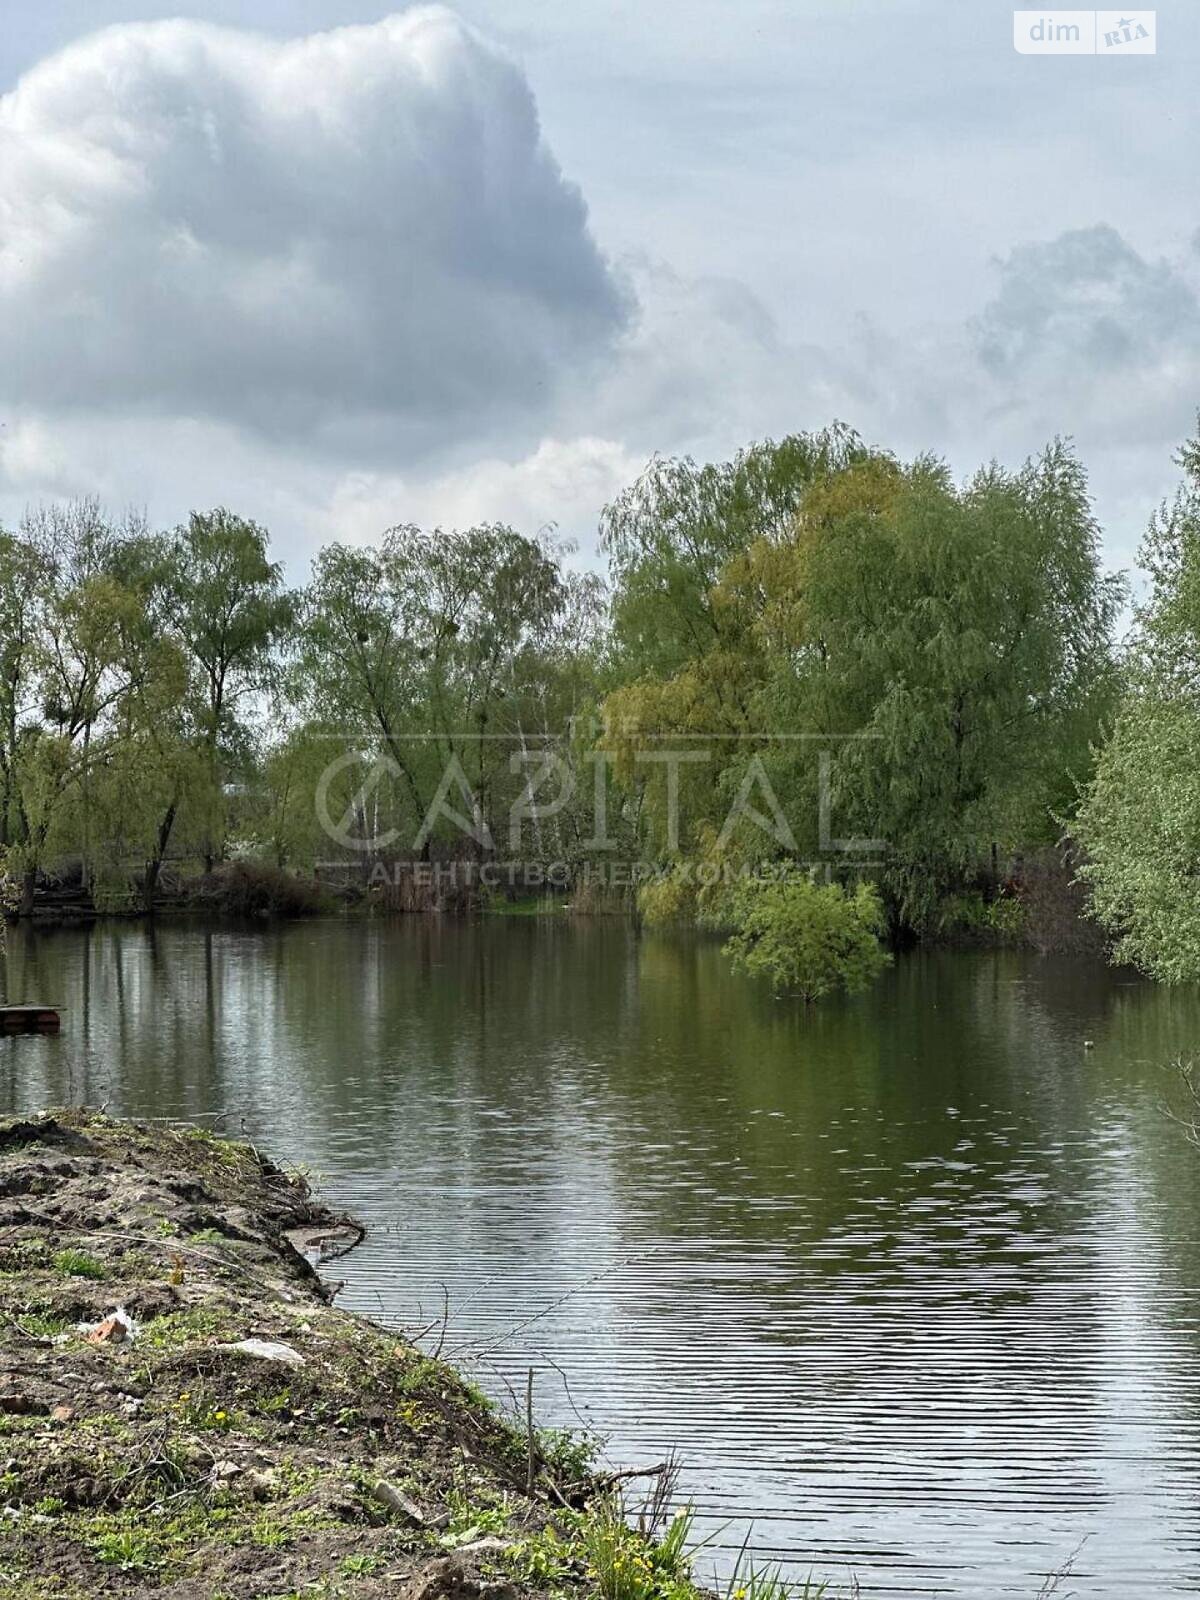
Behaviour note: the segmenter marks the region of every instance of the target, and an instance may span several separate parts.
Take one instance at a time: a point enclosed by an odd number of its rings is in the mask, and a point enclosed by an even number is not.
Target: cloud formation
[[[592,236],[583,199],[549,152],[526,77],[510,58],[445,9],[423,8],[381,21],[284,41],[188,21],[121,25],[84,39],[35,66],[0,103],[0,518],[14,522],[27,502],[86,492],[173,523],[191,506],[227,502],[268,525],[298,578],[310,551],[330,538],[369,539],[401,520],[448,526],[503,518],[530,532],[551,521],[590,551],[601,506],[656,452],[722,458],[749,440],[842,420],[902,454],[935,449],[962,474],[993,455],[1014,464],[1058,433],[1075,435],[1118,559],[1128,559],[1150,508],[1172,482],[1171,451],[1193,426],[1200,395],[1200,256],[1188,226],[1171,261],[1145,253],[1140,229],[1102,224],[1012,231],[1018,243],[996,259],[997,235],[968,224],[950,264],[927,262],[929,283],[955,292],[933,312],[878,295],[860,312],[862,283],[889,286],[895,246],[911,254],[926,212],[861,225],[826,209],[804,235],[806,260],[839,259],[838,271],[782,277],[776,294],[755,292],[743,233],[704,237],[666,260],[647,227],[645,247],[612,265]],[[705,217],[722,214],[719,193],[705,191]]]
[[[0,104],[0,384],[25,408],[126,410],[237,421],[268,435],[315,438],[338,451],[374,448],[412,458],[448,429],[484,433],[500,415],[546,413],[564,371],[602,354],[627,321],[627,300],[589,233],[582,195],[564,179],[540,132],[534,100],[520,69],[451,13],[436,7],[286,42],[184,20],[115,27],[87,38],[36,66]]]
[[[976,404],[963,407],[965,417],[997,452],[1030,449],[1054,434],[1071,434],[1092,479],[1114,559],[1130,560],[1153,507],[1176,479],[1171,457],[1184,438],[1195,432],[1200,397],[1200,297],[1196,264],[1186,252],[1173,259],[1149,257],[1112,225],[1095,225],[1018,247],[999,263],[997,291],[970,329]]]
[[[1068,231],[1049,241],[1022,245],[1001,262],[999,291],[978,322],[979,351],[984,364],[1000,377],[1027,376],[1040,366],[1070,360],[1097,374],[1147,365],[1182,340],[1200,343],[1200,304],[1192,287],[1168,261],[1148,262],[1110,225]]]

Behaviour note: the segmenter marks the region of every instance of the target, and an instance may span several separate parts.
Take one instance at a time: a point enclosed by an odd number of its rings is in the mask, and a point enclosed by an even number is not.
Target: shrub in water
[[[804,875],[772,881],[746,880],[730,893],[728,911],[734,931],[725,948],[736,966],[750,973],[767,975],[777,990],[793,990],[809,1002],[839,989],[852,994],[866,988],[891,960],[878,941],[883,919],[880,899],[873,885],[862,883],[849,895],[838,885],[819,885]]]

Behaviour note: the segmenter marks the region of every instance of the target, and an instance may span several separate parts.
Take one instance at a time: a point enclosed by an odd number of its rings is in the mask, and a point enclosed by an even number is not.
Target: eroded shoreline
[[[121,1121],[73,1110],[0,1122],[0,1594],[22,1600],[76,1600],[99,1593],[167,1595],[182,1600],[290,1600],[294,1596],[517,1597],[577,1592],[631,1600],[694,1594],[675,1540],[656,1545],[628,1529],[610,1492],[589,1475],[581,1451],[505,1419],[461,1376],[391,1332],[338,1308],[292,1237],[345,1228],[307,1189],[252,1148],[195,1128]]]

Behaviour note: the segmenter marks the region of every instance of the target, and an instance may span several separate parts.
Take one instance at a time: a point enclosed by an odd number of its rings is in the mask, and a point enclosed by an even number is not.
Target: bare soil
[[[302,1179],[286,1174],[252,1148],[195,1129],[119,1122],[91,1112],[62,1113],[0,1123],[0,1595],[30,1599],[153,1594],[181,1600],[238,1600],[305,1595],[516,1600],[523,1595],[596,1591],[581,1506],[592,1488],[570,1452],[535,1439],[531,1493],[528,1437],[446,1366],[385,1329],[338,1309],[295,1240],[325,1235],[353,1241],[355,1229],[317,1204]]]

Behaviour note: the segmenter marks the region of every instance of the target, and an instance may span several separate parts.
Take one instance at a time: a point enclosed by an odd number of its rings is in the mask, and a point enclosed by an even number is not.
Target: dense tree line
[[[1010,862],[1073,831],[1086,848],[1090,894],[1119,954],[1166,978],[1200,974],[1200,778],[1200,445],[1186,448],[1181,495],[1153,518],[1143,554],[1151,587],[1122,646],[1123,579],[1105,572],[1083,467],[1061,442],[1014,472],[990,464],[961,484],[932,456],[904,462],[840,427],[749,447],[726,464],[657,459],[602,515],[608,581],[572,566],[563,548],[495,524],[452,533],[397,526],[372,547],[325,547],[302,588],[289,590],[261,527],[219,508],[165,534],[87,502],[37,509],[0,537],[0,851],[26,906],[42,874],[70,865],[98,897],[153,905],[166,864],[200,873],[237,854],[304,871],[323,858],[510,856],[581,866],[596,855],[635,858],[663,869],[641,894],[646,914],[698,916],[734,928],[737,958],[805,987],[779,945],[850,949],[863,982],[874,968],[862,932],[886,927],[893,941],[997,913]],[[815,863],[829,896],[813,895]]]
[[[396,853],[457,844],[463,812],[477,854],[491,851],[541,749],[599,703],[605,603],[599,578],[569,570],[553,546],[496,526],[449,534],[397,527],[375,549],[326,548],[317,556],[308,587],[289,592],[261,528],[222,509],[196,515],[171,534],[153,534],[135,518],[114,522],[88,501],[29,515],[15,533],[0,533],[0,850],[26,907],[44,871],[75,863],[97,896],[152,904],[167,860],[209,870],[232,853],[257,855],[279,867],[309,867],[324,854],[356,859],[369,839],[394,840]],[[538,840],[539,852],[563,853],[565,817],[555,813],[555,838]]]

